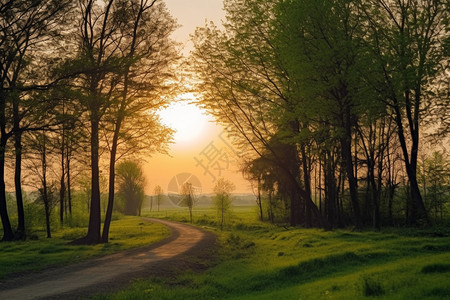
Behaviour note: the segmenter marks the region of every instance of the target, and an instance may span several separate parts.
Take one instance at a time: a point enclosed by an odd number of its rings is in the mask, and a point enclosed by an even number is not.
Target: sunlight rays
[[[175,101],[166,108],[157,113],[159,115],[163,124],[175,130],[174,137],[174,143],[189,143],[198,142],[207,131],[208,123],[213,119],[209,116],[206,113],[194,104],[186,101]],[[179,98],[183,98],[188,95],[184,95]]]

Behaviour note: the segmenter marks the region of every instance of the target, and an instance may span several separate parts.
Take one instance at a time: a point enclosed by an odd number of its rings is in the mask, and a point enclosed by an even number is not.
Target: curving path
[[[194,266],[192,261],[198,261],[197,257],[207,260],[215,243],[215,238],[213,234],[192,226],[164,220],[149,218],[142,218],[149,221],[161,223],[171,228],[171,234],[169,238],[150,246],[122,252],[70,266],[53,269],[0,282],[0,299],[58,299],[62,298],[66,299],[84,297],[95,293],[113,291],[127,284],[133,279],[153,275],[165,275],[171,272],[178,272],[186,268],[204,268],[204,266]]]

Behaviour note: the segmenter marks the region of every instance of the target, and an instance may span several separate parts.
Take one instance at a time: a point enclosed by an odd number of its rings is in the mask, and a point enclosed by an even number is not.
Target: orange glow
[[[187,102],[174,102],[165,109],[159,112],[159,115],[163,124],[175,130],[174,139],[175,143],[192,143],[197,141],[203,137],[208,129],[208,125],[212,119],[203,111],[195,105]]]
[[[148,162],[145,166],[145,171],[148,182],[146,192],[151,195],[155,186],[160,185],[166,193],[170,191],[169,184],[171,180],[180,174],[187,173],[196,176],[200,182],[200,187],[203,193],[211,193],[216,179],[216,178],[223,177],[233,181],[237,187],[236,192],[251,192],[248,182],[243,179],[236,163],[236,157],[229,156],[229,163],[223,159],[216,162],[221,164],[222,170],[218,172],[218,164],[212,165],[203,154],[209,147],[213,146],[222,152],[228,149],[223,140],[226,136],[222,134],[224,129],[214,121],[214,117],[207,115],[205,111],[193,104],[191,99],[195,99],[193,95],[188,93],[177,97],[175,101],[166,108],[158,113],[163,124],[170,127],[176,131],[174,135],[174,143],[170,145],[169,155],[155,154]],[[198,162],[201,160],[206,169]],[[229,145],[230,141],[225,142]]]

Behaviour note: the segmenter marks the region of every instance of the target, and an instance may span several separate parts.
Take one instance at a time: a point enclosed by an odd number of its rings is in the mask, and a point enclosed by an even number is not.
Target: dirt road
[[[95,293],[114,291],[129,284],[131,280],[152,275],[169,275],[173,272],[179,272],[187,268],[204,268],[215,242],[215,238],[213,234],[188,225],[158,219],[144,218],[149,221],[162,223],[171,229],[170,237],[153,245],[87,261],[79,264],[53,269],[0,282],[0,299],[74,299],[91,295]]]

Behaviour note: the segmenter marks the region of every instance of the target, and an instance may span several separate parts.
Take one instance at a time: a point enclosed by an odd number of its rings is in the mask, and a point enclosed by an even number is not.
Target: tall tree
[[[56,182],[49,176],[51,168],[51,157],[54,157],[55,151],[54,146],[49,142],[48,133],[44,131],[40,132],[34,132],[26,141],[33,150],[32,152],[28,151],[25,165],[27,170],[29,171],[30,179],[29,185],[38,190],[39,195],[37,200],[43,204],[45,217],[47,238],[51,238],[51,212],[56,203],[56,191],[55,187],[52,183]]]
[[[154,109],[163,103],[160,97],[170,73],[168,67],[176,56],[168,35],[173,31],[175,25],[163,5],[154,0],[125,1],[115,0],[104,1],[88,0],[80,0],[80,34],[81,38],[78,56],[67,64],[66,71],[75,72],[81,74],[75,81],[82,95],[81,103],[89,116],[90,128],[91,161],[92,173],[91,203],[88,236],[76,242],[92,244],[108,240],[109,227],[113,206],[115,164],[118,158],[117,153],[120,139],[127,142],[133,141],[142,148],[145,134],[153,142],[161,142],[152,148],[162,149],[163,144],[168,140],[168,130],[160,126],[153,114],[148,113],[148,109]],[[99,132],[104,130],[110,152],[110,187],[107,216],[102,239],[100,233],[99,148],[101,144]],[[131,125],[124,121],[128,118],[137,122]],[[122,153],[128,152],[131,148],[122,150]],[[154,134],[149,135],[152,129]]]
[[[121,51],[127,63],[121,76],[120,94],[117,105],[118,109],[113,109],[111,113],[113,120],[113,130],[110,150],[108,206],[105,219],[102,236],[102,242],[108,242],[109,228],[112,215],[114,200],[114,193],[115,165],[117,158],[118,145],[120,135],[124,136],[123,130],[130,129],[136,140],[136,129],[140,125],[134,121],[135,126],[126,128],[122,124],[130,119],[135,120],[149,119],[145,124],[150,126],[149,135],[143,135],[140,140],[147,139],[155,144],[147,148],[148,150],[159,149],[164,145],[169,132],[160,129],[161,125],[148,111],[155,111],[165,103],[164,93],[170,91],[167,87],[167,80],[171,78],[173,73],[169,69],[178,60],[174,45],[169,36],[176,27],[175,21],[171,18],[162,2],[142,0],[138,1],[117,1],[115,13],[123,23],[119,28],[124,38],[121,42]]]
[[[68,64],[68,69],[75,69],[80,75],[76,82],[81,92],[80,102],[88,114],[90,126],[90,151],[91,173],[91,199],[88,232],[85,237],[73,242],[83,244],[95,244],[100,242],[100,234],[101,220],[100,216],[99,149],[99,134],[100,122],[111,103],[113,94],[118,83],[117,76],[123,68],[123,62],[118,60],[117,56],[120,50],[117,44],[120,40],[118,33],[118,26],[113,17],[113,1],[79,0],[79,7],[81,18],[79,26],[81,39],[78,57]]]
[[[317,224],[322,219],[317,209],[302,186],[300,175],[300,162],[297,144],[288,140],[300,132],[299,119],[286,117],[286,112],[293,109],[292,100],[286,92],[290,89],[290,81],[285,67],[282,62],[270,36],[273,17],[273,7],[278,1],[240,1],[230,0],[225,2],[225,9],[227,13],[227,20],[224,24],[225,30],[220,30],[212,25],[197,30],[194,40],[195,48],[194,56],[196,69],[201,78],[199,89],[203,95],[200,103],[223,124],[227,127],[232,135],[242,142],[236,143],[250,156],[263,156],[266,150],[271,151],[271,156],[284,172],[290,186],[291,212],[291,225],[301,224],[304,218],[301,208],[307,202],[314,213]],[[277,146],[284,144],[283,152],[277,154]],[[288,152],[290,158],[285,158]]]
[[[15,175],[16,199],[18,210],[18,238],[24,238],[24,218],[21,182],[21,136],[24,130],[31,130],[21,123],[23,119],[29,112],[28,107],[23,108],[29,103],[23,102],[29,99],[23,92],[38,89],[46,86],[46,78],[42,77],[47,69],[44,57],[48,56],[48,51],[41,51],[43,47],[51,45],[51,38],[64,19],[66,9],[70,9],[71,1],[42,1],[31,2],[27,1],[5,1],[0,6],[0,11],[2,16],[0,20],[2,33],[0,43],[1,62],[0,67],[0,186],[0,209],[4,230],[3,240],[9,240],[13,238],[4,201],[4,157],[8,139],[14,135],[15,139],[16,160]],[[36,76],[37,72],[30,72],[30,68],[40,68],[41,72]],[[44,54],[41,58],[37,53]],[[8,124],[8,120],[13,123]]]
[[[392,114],[397,126],[397,133],[400,144],[409,181],[412,203],[412,211],[409,221],[410,225],[427,221],[427,214],[417,180],[417,169],[421,124],[425,111],[425,100],[434,89],[435,82],[434,77],[445,73],[446,63],[449,57],[448,49],[449,17],[449,10],[448,1],[433,0],[419,1],[402,0],[398,1],[376,0],[368,0],[361,3],[360,7],[367,20],[365,28],[367,35],[366,41],[369,45],[373,59],[373,64],[378,68],[378,73],[382,75],[380,79],[385,102],[392,110]]]
[[[306,1],[283,1],[277,8],[277,22],[282,25],[274,30],[282,57],[291,79],[295,82],[291,91],[298,99],[295,111],[310,123],[322,119],[327,122],[316,125],[316,130],[321,127],[328,126],[334,136],[339,140],[342,159],[345,167],[354,215],[355,224],[358,228],[362,226],[357,188],[357,178],[355,171],[352,149],[352,143],[363,108],[372,98],[369,92],[362,88],[357,75],[360,64],[360,41],[363,33],[358,29],[363,21],[361,17],[353,13],[355,9],[354,4],[348,1],[335,0],[314,2]]]

